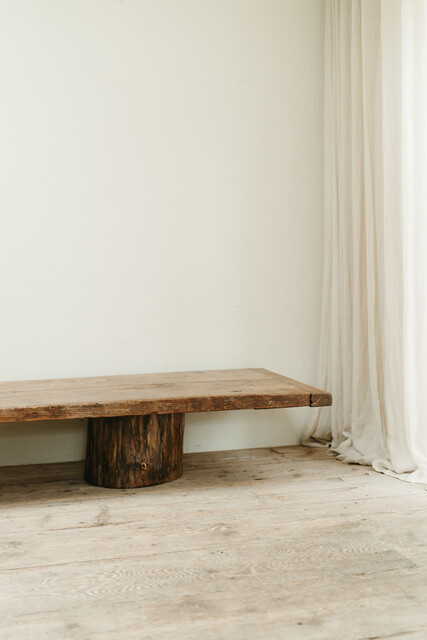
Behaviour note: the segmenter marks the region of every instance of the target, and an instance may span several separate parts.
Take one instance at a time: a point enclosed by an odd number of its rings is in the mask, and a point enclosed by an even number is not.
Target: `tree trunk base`
[[[88,422],[85,476],[86,482],[98,486],[110,488],[129,488],[144,487],[172,481],[180,477],[183,471],[183,439],[185,420],[185,414],[152,414],[148,415],[94,418],[89,418]]]

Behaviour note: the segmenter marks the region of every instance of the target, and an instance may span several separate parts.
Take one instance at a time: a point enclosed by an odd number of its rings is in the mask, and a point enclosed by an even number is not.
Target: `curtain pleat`
[[[304,441],[312,446],[329,444],[340,460],[372,465],[375,469],[410,481],[427,482],[427,73],[427,0],[327,0],[325,38],[325,252],[319,384],[333,392],[334,404],[330,409],[322,409]]]

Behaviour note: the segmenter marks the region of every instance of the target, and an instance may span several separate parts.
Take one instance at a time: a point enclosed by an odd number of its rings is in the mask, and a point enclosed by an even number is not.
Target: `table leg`
[[[90,484],[111,488],[132,488],[149,486],[175,480],[183,474],[183,439],[185,420],[185,414],[149,414],[151,415],[89,418],[88,423],[85,480]]]

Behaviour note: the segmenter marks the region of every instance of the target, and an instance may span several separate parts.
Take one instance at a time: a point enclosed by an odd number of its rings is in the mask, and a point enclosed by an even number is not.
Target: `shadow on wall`
[[[0,424],[0,431],[1,445],[0,452],[0,466],[57,462],[80,460],[84,458],[86,435],[86,420],[81,419],[77,420],[47,421]]]
[[[244,448],[293,445],[299,441],[301,430],[315,416],[309,408],[290,408],[253,411],[223,412],[187,414],[184,443],[184,452],[211,451],[218,450],[218,441],[223,449],[240,449],[245,442]],[[0,455],[0,466],[73,461],[83,460],[85,456],[86,436],[86,420],[43,421],[1,424],[0,429],[1,444]]]

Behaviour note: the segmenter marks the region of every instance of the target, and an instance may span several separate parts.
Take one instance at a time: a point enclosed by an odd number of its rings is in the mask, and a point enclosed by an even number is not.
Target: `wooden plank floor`
[[[170,484],[135,490],[109,490],[86,485],[82,480],[82,463],[0,468],[0,638],[4,640],[72,639],[87,640],[110,639],[239,640],[369,640],[378,639],[427,640],[427,493],[421,485],[411,485],[374,473],[370,468],[341,464],[324,451],[295,447],[185,455],[184,478]]]

